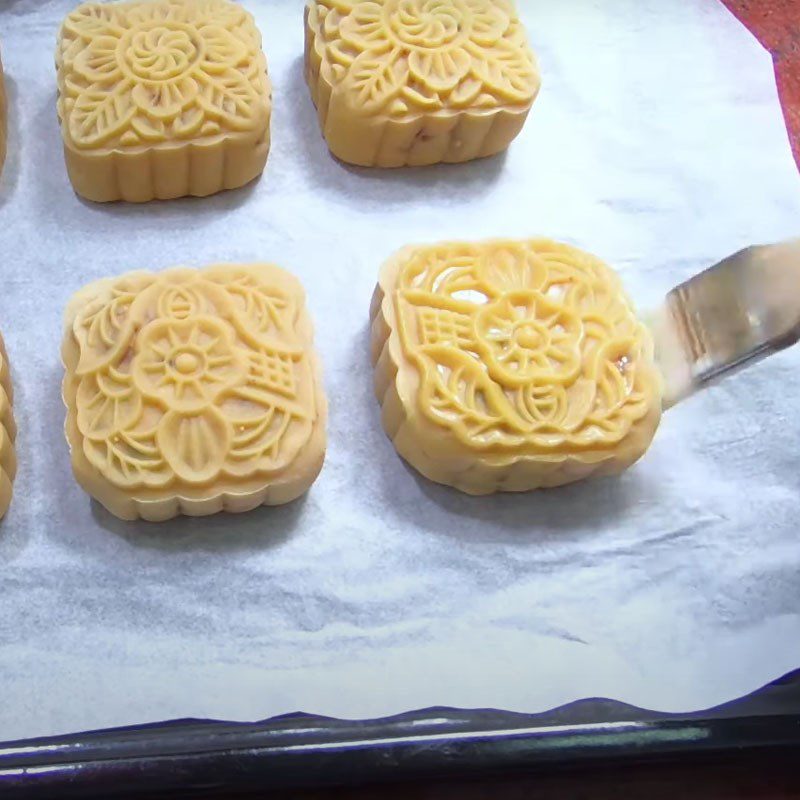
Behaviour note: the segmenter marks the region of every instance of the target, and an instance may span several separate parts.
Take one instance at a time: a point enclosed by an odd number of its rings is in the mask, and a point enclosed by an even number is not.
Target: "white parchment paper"
[[[671,411],[644,461],[623,477],[546,493],[473,499],[426,482],[403,465],[380,428],[368,361],[367,306],[380,263],[403,244],[453,238],[547,235],[590,249],[619,269],[641,308],[652,306],[674,284],[741,246],[800,234],[800,179],[791,157],[768,55],[722,6],[712,0],[519,0],[544,76],[544,89],[521,137],[505,157],[459,166],[388,172],[347,169],[328,156],[302,77],[301,0],[248,0],[263,33],[275,90],[272,151],[264,178],[245,189],[208,199],[133,206],[85,204],[72,193],[63,164],[55,110],[54,39],[72,0],[0,0],[0,35],[11,103],[9,159],[0,182],[0,320],[14,370],[20,468],[12,507],[0,530],[0,740],[188,716],[252,720],[297,710],[360,719],[434,705],[535,711],[596,694],[662,710],[692,710],[736,697],[800,665],[800,454],[800,352],[788,352]],[[331,404],[329,451],[323,474],[306,498],[286,508],[156,525],[117,522],[74,484],[63,438],[59,351],[62,309],[70,294],[88,281],[137,268],[269,260],[294,271],[306,284]]]

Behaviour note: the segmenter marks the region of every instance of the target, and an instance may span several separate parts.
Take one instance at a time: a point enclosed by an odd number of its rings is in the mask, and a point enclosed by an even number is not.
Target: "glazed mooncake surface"
[[[513,0],[311,0],[306,9],[306,76],[324,135],[333,154],[345,162],[366,166],[391,167],[465,161],[494,154],[506,149],[522,128],[540,86],[539,71]]]
[[[11,502],[13,483],[16,472],[15,438],[16,434],[16,428],[12,408],[13,393],[10,372],[6,350],[1,336],[0,338],[0,519],[4,516]]]
[[[178,514],[203,515],[223,510],[235,512],[289,502],[307,490],[321,469],[325,451],[327,406],[302,287],[292,275],[271,265],[219,265],[200,270],[176,267],[161,273],[137,272],[93,283],[77,293],[66,310],[63,358],[66,370],[63,389],[67,410],[66,432],[76,478],[85,490],[121,519],[165,520]]]
[[[376,394],[382,406],[383,425],[402,457],[428,478],[472,494],[524,490],[561,485],[593,475],[620,472],[644,454],[656,431],[661,416],[661,378],[655,366],[650,332],[637,318],[616,273],[598,259],[572,247],[546,240],[452,243],[405,249],[383,266],[372,308]]]
[[[246,184],[263,172],[269,150],[270,136],[271,90],[260,35],[251,16],[237,3],[226,0],[142,0],[138,2],[81,5],[65,19],[60,32],[56,56],[58,71],[58,108],[68,172],[76,193],[95,201],[168,199],[188,195],[203,196]]]

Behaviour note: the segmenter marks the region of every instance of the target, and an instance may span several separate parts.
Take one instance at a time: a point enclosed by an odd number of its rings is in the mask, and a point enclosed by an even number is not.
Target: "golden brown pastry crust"
[[[246,184],[263,172],[270,145],[271,89],[260,35],[250,14],[230,0],[136,0],[132,2],[82,5],[66,17],[60,32],[56,56],[59,94],[58,107],[68,172],[76,193],[95,201],[170,199],[186,195],[204,196]]]
[[[16,456],[15,449],[16,427],[12,409],[13,393],[8,359],[4,343],[0,336],[0,519],[4,516],[8,509],[12,496],[13,483],[16,473]]]
[[[204,515],[223,510],[237,512],[291,501],[309,489],[321,468],[325,451],[327,406],[302,287],[294,277],[274,265],[219,265],[201,270],[176,268],[160,273],[137,272],[91,284],[76,294],[66,310],[63,358],[66,370],[63,392],[67,410],[66,433],[76,478],[86,491],[122,519],[164,520],[179,514]]]
[[[522,128],[540,87],[538,68],[512,0],[311,0],[306,7],[305,74],[325,138],[333,154],[345,162],[366,166],[391,167],[428,165],[440,162],[461,162],[492,155],[506,149]]]
[[[661,380],[653,360],[653,343],[647,328],[638,321],[616,275],[601,261],[572,247],[546,240],[453,243],[404,249],[383,266],[371,309],[375,392],[381,404],[384,428],[401,456],[425,476],[471,494],[526,490],[560,485],[591,476],[619,472],[634,463],[648,449],[661,415]]]

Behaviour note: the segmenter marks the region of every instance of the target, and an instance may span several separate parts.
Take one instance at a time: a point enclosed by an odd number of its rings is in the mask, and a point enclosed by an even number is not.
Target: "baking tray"
[[[0,795],[11,797],[213,794],[564,767],[586,764],[786,752],[800,745],[800,681],[796,674],[714,711],[669,716],[608,700],[586,699],[539,715],[436,708],[361,723],[331,717],[365,718],[437,703],[537,710],[595,693],[672,710],[706,707],[745,692],[800,664],[792,612],[796,607],[796,496],[784,477],[796,474],[796,455],[785,451],[785,427],[770,425],[766,374],[792,393],[798,365],[785,356],[699,399],[700,405],[670,423],[643,466],[611,485],[570,490],[513,507],[514,519],[493,550],[485,533],[493,513],[406,474],[382,433],[369,387],[364,318],[378,262],[404,243],[442,238],[575,234],[623,271],[644,308],[692,273],[745,244],[796,235],[797,184],[775,98],[752,75],[772,74],[767,55],[751,69],[746,35],[712,4],[700,16],[691,3],[636,2],[640,17],[586,4],[586,28],[576,28],[567,15],[531,15],[548,80],[536,120],[505,157],[460,168],[386,175],[343,168],[326,153],[302,77],[300,0],[251,0],[264,28],[276,91],[274,150],[264,180],[238,193],[142,208],[89,206],[75,199],[64,174],[55,115],[54,79],[49,55],[59,18],[72,0],[0,2],[16,142],[2,180],[0,242],[12,252],[1,310],[14,323],[3,326],[17,382],[21,428],[19,493],[1,534],[15,572],[29,580],[6,594],[0,638],[25,656],[3,674],[4,704],[27,726],[1,735],[5,739],[188,715],[270,720],[258,723],[185,720],[0,744]],[[335,410],[329,465],[308,501],[271,515],[278,546],[264,545],[264,513],[236,521],[237,535],[225,543],[227,519],[176,523],[169,535],[117,523],[89,504],[72,481],[60,430],[64,411],[58,395],[58,312],[71,292],[91,279],[144,266],[256,259],[276,259],[299,274],[309,288]],[[442,650],[378,673],[347,645],[334,673],[326,660],[299,692],[274,677],[337,612],[336,604],[298,625],[280,604],[279,569],[286,570],[289,599],[308,597],[312,581],[297,586],[281,552],[297,547],[311,563],[343,562],[331,517],[343,490],[370,476],[368,512],[354,547],[367,543],[369,559],[341,579],[363,592],[344,599],[360,610],[371,560],[418,581],[420,558],[443,568],[428,579],[432,594],[450,598],[431,633],[451,633],[450,609],[489,587],[505,590],[507,576],[541,582],[527,596],[533,606],[557,573],[561,602],[546,633],[562,647],[558,663],[539,659],[536,640],[517,651],[487,646],[484,633],[514,633],[504,610],[460,619],[462,641],[480,644],[489,667],[514,665],[524,703],[498,697],[505,678],[488,674],[475,694],[449,692],[466,658],[443,639]],[[608,109],[571,70],[616,74],[615,62],[583,63],[580,34],[607,29],[604,53],[640,54],[640,20],[649,20],[664,53],[697,52],[704,58],[670,65],[673,93],[659,102],[659,115],[645,114],[649,92],[620,91]],[[649,594],[638,643],[630,614],[606,614],[640,659],[617,659],[630,670],[621,678],[578,638],[618,596],[566,576],[575,563],[609,565],[608,582],[640,581],[649,591],[669,582],[670,592]],[[167,640],[142,597],[181,611],[171,594],[188,598],[180,632],[190,643],[184,665],[220,664],[235,654],[231,640],[242,642],[264,676],[231,710],[212,706],[237,688],[231,671],[194,684],[171,669]],[[715,486],[713,492],[695,497],[683,456],[704,470],[749,479],[753,465],[778,477],[765,509]],[[670,121],[729,106],[739,108],[747,125],[726,125],[727,135],[712,149],[701,124],[686,126],[678,142]],[[498,561],[535,512],[547,524],[543,559]],[[768,636],[747,639],[749,658],[704,636],[697,618],[720,620],[719,632],[755,631],[766,620],[778,626]],[[662,507],[686,494],[685,524],[659,530],[640,490],[659,487]],[[450,525],[470,552],[463,584],[453,581]],[[590,148],[560,147],[563,159],[536,157],[567,134],[602,145],[602,159]],[[261,575],[255,627],[240,611],[243,583]],[[125,656],[136,651],[154,670],[131,689]],[[338,321],[341,285],[358,298],[365,312]],[[757,174],[766,201],[760,214],[740,198]],[[659,687],[666,698],[627,694],[629,674]],[[752,447],[728,446],[730,419],[755,435]],[[341,697],[352,684],[380,708],[346,707]],[[365,235],[345,248],[330,248],[345,222]],[[573,666],[580,675],[575,691],[557,693],[559,674]],[[700,678],[715,685],[716,695],[686,698]],[[654,121],[631,138],[619,119]],[[663,251],[676,230],[683,231],[682,256]],[[391,599],[393,621],[418,599]],[[191,613],[199,590],[210,598],[202,614]],[[437,516],[431,532],[417,513],[419,506]],[[331,716],[274,715],[299,708]],[[164,703],[171,689],[182,689],[176,707]],[[742,95],[711,91],[722,80]],[[409,690],[423,687],[429,695],[406,702]],[[617,577],[615,551],[628,555]],[[670,25],[652,24],[667,7]],[[713,219],[692,204],[701,196]],[[634,88],[654,85],[647,71]],[[131,627],[128,604],[141,612]],[[729,461],[706,461],[722,450]],[[558,187],[557,201],[540,187]],[[572,607],[583,590],[590,601]]]
[[[352,786],[358,784],[545,772],[601,763],[608,766],[646,762],[711,761],[734,756],[738,759],[796,758],[800,748],[800,669],[750,695],[710,710],[682,715],[655,713],[606,699],[586,699],[541,714],[527,715],[495,710],[428,709],[384,719],[354,722],[296,713],[252,724],[202,720],[185,720],[0,744],[0,795],[10,798],[91,797],[150,797],[155,790],[173,797],[225,797],[267,794],[271,790]]]

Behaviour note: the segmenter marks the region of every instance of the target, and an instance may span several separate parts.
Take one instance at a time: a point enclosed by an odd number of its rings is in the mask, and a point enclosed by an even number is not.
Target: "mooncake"
[[[16,472],[15,438],[16,434],[16,427],[12,407],[13,393],[7,355],[4,343],[0,336],[0,519],[4,516],[7,511],[11,501],[13,484]]]
[[[362,166],[391,167],[428,165],[440,162],[463,162],[504,151],[521,130],[541,85],[537,63],[512,0],[310,0],[305,11],[305,75],[330,152],[343,161]]]
[[[541,240],[452,243],[404,249],[383,266],[371,309],[375,391],[381,405],[383,426],[401,456],[428,479],[474,494],[553,487],[588,477],[623,471],[645,453],[656,431],[661,415],[661,377],[654,363],[653,342],[648,329],[638,319],[616,273],[597,258],[565,244]]]
[[[137,272],[92,283],[78,292],[67,306],[62,354],[65,367],[63,394],[67,409],[66,432],[76,479],[88,493],[122,519],[166,520],[179,514],[204,515],[223,510],[234,512],[289,502],[307,491],[320,471],[325,454],[327,406],[302,287],[293,276],[273,265],[217,265],[200,270],[176,267],[161,273]]]
[[[271,89],[260,35],[250,14],[237,3],[226,0],[143,0],[111,4],[85,3],[67,16],[61,28],[56,54],[59,96],[58,105],[67,169],[76,193],[97,202],[121,200],[136,202],[193,195],[202,196],[242,186],[262,174],[270,146]]]

